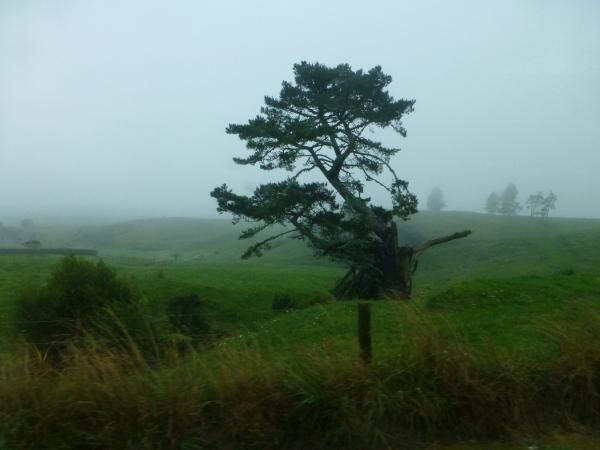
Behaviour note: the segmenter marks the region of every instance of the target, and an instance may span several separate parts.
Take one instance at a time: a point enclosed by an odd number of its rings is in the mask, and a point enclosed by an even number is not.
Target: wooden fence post
[[[358,303],[358,334],[361,359],[366,363],[370,363],[372,358],[371,331],[371,305],[368,303]]]

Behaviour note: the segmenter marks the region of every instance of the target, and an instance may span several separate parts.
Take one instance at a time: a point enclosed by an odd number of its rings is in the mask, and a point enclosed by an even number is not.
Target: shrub
[[[210,337],[212,330],[212,321],[210,316],[209,303],[202,299],[196,294],[190,294],[173,297],[167,303],[166,314],[174,331],[189,337],[194,341],[205,340]]]
[[[273,297],[272,304],[272,309],[276,312],[281,312],[296,308],[297,307],[296,303],[289,295],[285,294],[280,294]]]
[[[571,276],[575,274],[575,272],[574,268],[570,267],[562,270],[558,271],[558,274],[561,275]]]
[[[15,311],[15,330],[17,334],[23,336],[26,340],[35,344],[42,350],[59,349],[82,338],[85,333],[92,332],[110,309],[116,310],[137,302],[138,297],[128,285],[117,277],[115,272],[101,261],[94,263],[69,254],[63,258],[54,270],[45,286],[26,289],[17,299]]]

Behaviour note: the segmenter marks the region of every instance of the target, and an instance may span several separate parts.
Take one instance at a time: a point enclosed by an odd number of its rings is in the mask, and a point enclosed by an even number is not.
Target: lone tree
[[[251,196],[236,195],[225,184],[210,193],[218,201],[218,211],[233,213],[234,223],[242,220],[253,223],[239,238],[250,238],[273,226],[286,226],[284,230],[251,245],[242,257],[260,256],[273,240],[285,235],[306,241],[318,256],[324,256],[346,264],[350,270],[338,283],[333,292],[340,297],[354,296],[372,298],[386,296],[409,297],[411,289],[411,275],[415,256],[434,245],[467,236],[470,230],[429,241],[413,247],[400,247],[394,216],[405,220],[416,211],[417,199],[408,189],[408,182],[398,178],[389,161],[399,150],[365,136],[365,130],[390,127],[402,136],[407,135],[400,119],[413,110],[414,100],[395,100],[385,89],[392,80],[378,65],[367,72],[353,70],[346,64],[331,67],[303,62],[294,66],[295,83],[283,82],[279,98],[267,97],[259,115],[244,124],[230,124],[226,131],[239,137],[252,153],[246,158],[233,158],[240,165],[257,165],[264,170],[283,169],[291,173],[287,180],[260,185]],[[391,208],[373,205],[370,197],[363,196],[366,183],[375,184],[386,190],[391,198]],[[315,171],[323,177],[323,182],[300,182],[300,178]]]
[[[517,201],[518,191],[514,183],[510,183],[501,195],[500,199],[500,203],[498,212],[505,215],[514,215],[518,213],[522,208],[519,202]]]
[[[438,212],[445,208],[446,206],[444,199],[443,191],[439,187],[435,187],[430,194],[427,200],[427,208],[431,211]]]
[[[485,209],[488,213],[493,214],[499,212],[500,200],[500,198],[496,192],[492,192],[488,197],[486,202]]]

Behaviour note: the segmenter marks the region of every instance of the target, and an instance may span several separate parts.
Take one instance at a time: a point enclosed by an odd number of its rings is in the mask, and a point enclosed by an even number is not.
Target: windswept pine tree
[[[239,237],[251,238],[273,226],[285,226],[284,230],[253,244],[243,256],[261,255],[273,240],[285,236],[302,239],[320,255],[348,264],[348,272],[333,291],[336,295],[374,298],[385,296],[408,297],[411,291],[411,278],[414,256],[434,245],[467,236],[470,230],[429,241],[413,247],[400,247],[398,241],[398,233],[394,218],[406,220],[417,211],[417,199],[408,189],[408,182],[399,178],[389,161],[401,149],[386,146],[364,134],[367,130],[391,128],[402,136],[407,136],[401,119],[413,110],[414,100],[394,99],[386,89],[392,79],[378,66],[366,72],[353,70],[346,64],[331,67],[303,62],[294,66],[295,83],[284,82],[278,98],[266,97],[260,114],[246,123],[229,125],[227,133],[236,135],[245,142],[251,153],[247,158],[233,158],[240,165],[257,165],[264,170],[283,169],[291,174],[285,180],[260,185],[251,196],[236,195],[225,184],[210,193],[218,201],[218,211],[232,213],[235,221],[243,220],[254,224]],[[389,193],[391,207],[374,205],[364,189],[369,184],[375,184]],[[312,172],[318,172],[324,181],[301,183],[301,177]]]

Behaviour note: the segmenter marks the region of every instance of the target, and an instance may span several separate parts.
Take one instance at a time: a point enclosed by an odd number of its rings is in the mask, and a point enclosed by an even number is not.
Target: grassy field
[[[239,257],[249,243],[236,239],[241,227],[235,227],[225,220],[155,219],[101,227],[40,229],[38,233],[42,242],[55,246],[93,247],[99,249],[100,257],[129,279],[156,305],[170,296],[180,293],[195,292],[214,303],[216,313],[226,322],[237,322],[244,327],[271,318],[271,299],[276,294],[289,294],[303,304],[308,304],[311,300],[327,298],[329,290],[344,270],[324,260],[315,260],[301,242],[284,239],[262,258],[242,261]],[[515,277],[551,276],[573,272],[577,274],[593,273],[596,267],[600,267],[600,221],[579,219],[538,219],[449,212],[444,214],[419,213],[411,221],[400,224],[400,235],[409,241],[416,242],[464,229],[471,229],[475,232],[467,238],[434,248],[422,255],[414,280],[415,286],[414,296],[417,302],[436,294],[461,281]],[[0,313],[9,314],[15,296],[23,286],[42,282],[60,258],[50,256],[1,256],[0,261]]]
[[[411,243],[466,229],[475,231],[471,237],[429,250],[420,258],[413,301],[372,301],[374,364],[369,371],[358,364],[356,342],[356,301],[333,301],[327,293],[344,270],[328,262],[314,260],[300,241],[284,241],[260,260],[238,260],[247,243],[236,240],[237,229],[224,220],[158,219],[102,227],[39,229],[40,240],[48,245],[98,248],[100,256],[144,295],[148,314],[159,318],[169,297],[194,292],[210,302],[211,315],[222,338],[214,345],[149,369],[144,361],[121,364],[124,355],[76,352],[72,369],[49,379],[39,376],[45,364],[26,352],[16,356],[10,330],[14,302],[23,287],[43,283],[60,258],[47,256],[0,257],[0,317],[4,318],[1,398],[6,406],[0,406],[7,442],[15,448],[65,448],[65,438],[91,448],[220,448],[264,448],[270,432],[274,445],[289,444],[307,433],[299,448],[321,442],[327,448],[373,448],[413,447],[455,449],[599,449],[600,443],[591,433],[600,422],[600,239],[600,221],[577,219],[539,219],[449,212],[440,214],[420,213],[400,227],[400,234]],[[296,308],[285,313],[272,310],[275,295],[290,295]],[[214,424],[219,420],[231,428],[230,441],[218,434]],[[36,361],[37,370],[27,369],[23,358]],[[281,422],[283,414],[298,423]],[[483,439],[508,443],[481,443]]]

